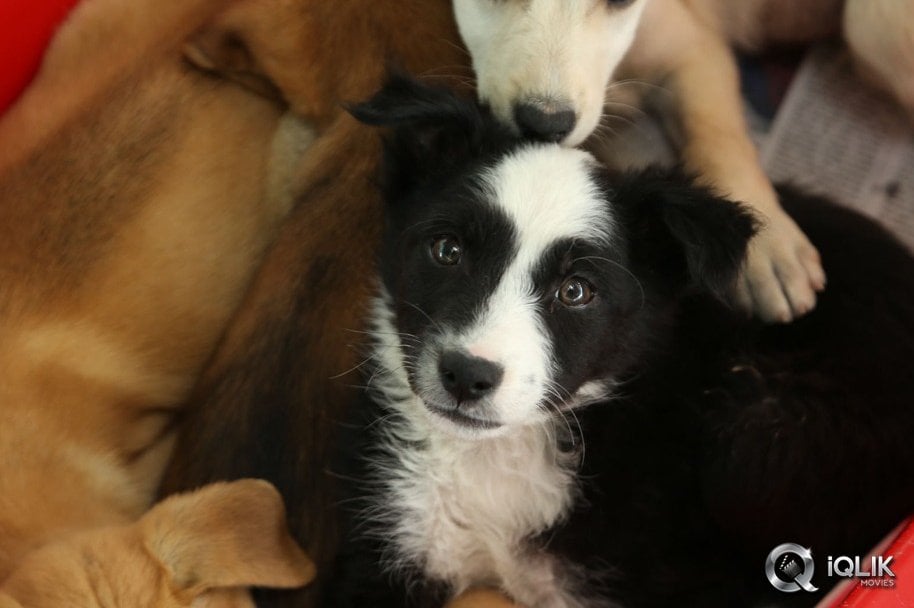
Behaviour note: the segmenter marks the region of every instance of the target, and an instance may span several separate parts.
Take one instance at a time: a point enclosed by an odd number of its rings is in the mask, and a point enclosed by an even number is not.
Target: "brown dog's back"
[[[289,194],[272,184],[292,183],[290,156],[298,155],[310,136],[305,128],[283,117],[283,107],[231,84],[200,74],[183,61],[177,41],[164,45],[136,42],[149,53],[123,65],[120,74],[91,83],[73,82],[75,101],[44,135],[31,141],[17,140],[3,146],[0,180],[0,476],[0,579],[29,550],[72,530],[133,520],[148,506],[171,448],[173,417],[211,353],[278,224],[292,205]],[[102,57],[96,47],[108,45],[104,28],[69,37],[87,12],[79,9],[60,33],[75,57]],[[28,106],[47,83],[64,77],[50,73],[51,60],[32,89],[0,126],[0,133],[16,133],[22,117],[41,110]],[[132,12],[158,12],[157,2],[131,4]],[[105,0],[86,0],[84,9],[106,5]],[[194,4],[200,11],[215,4],[208,0]]]

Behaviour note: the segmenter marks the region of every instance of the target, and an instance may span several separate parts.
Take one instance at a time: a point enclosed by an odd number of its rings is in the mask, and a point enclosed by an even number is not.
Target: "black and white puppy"
[[[689,285],[714,292],[724,289],[738,271],[754,220],[739,207],[691,186],[680,176],[643,177],[612,182],[589,154],[554,144],[527,143],[511,135],[475,105],[442,92],[399,79],[354,114],[363,121],[396,126],[388,147],[386,194],[389,220],[382,259],[382,290],[374,309],[375,369],[370,382],[371,395],[388,413],[378,425],[384,452],[376,464],[383,486],[376,513],[388,528],[393,565],[417,568],[427,578],[443,582],[454,592],[479,584],[496,584],[527,606],[577,606],[582,600],[568,573],[532,539],[563,521],[576,497],[579,451],[570,449],[572,409],[605,399],[651,343],[676,297]]]
[[[812,393],[795,378],[796,395],[783,393],[777,364],[770,376],[756,356],[771,357],[752,332],[769,331],[747,323],[716,301],[737,275],[756,223],[749,213],[672,172],[611,176],[585,152],[517,139],[476,105],[405,79],[395,79],[372,100],[353,109],[359,120],[393,128],[387,143],[385,180],[388,220],[381,259],[381,288],[373,312],[373,357],[364,424],[354,426],[371,445],[365,453],[356,441],[345,446],[369,461],[360,475],[371,479],[372,495],[352,527],[380,541],[384,566],[443,589],[445,597],[476,585],[494,585],[529,607],[593,606],[678,601],[711,581],[681,556],[693,545],[696,562],[714,547],[735,554],[749,546],[739,535],[758,533],[761,523],[742,519],[746,501],[765,500],[771,520],[790,532],[801,522],[815,522],[823,513],[792,515],[769,494],[779,488],[816,486],[802,475],[816,469],[821,449],[843,449],[849,409],[836,401],[826,446],[810,444],[810,462],[803,461],[805,412],[795,410]],[[631,592],[626,553],[655,559],[649,548],[673,553],[654,562],[668,586]],[[384,605],[383,595],[365,599],[371,565],[344,566],[335,575],[355,598],[327,603]],[[914,504],[907,489],[893,495],[889,510],[852,540],[861,544]],[[789,367],[810,347],[799,324],[793,334]],[[737,605],[741,580],[733,594],[713,586],[720,605]],[[899,391],[880,412],[914,394],[914,387],[899,380]],[[796,419],[765,419],[782,404]],[[757,405],[757,428],[739,416]],[[824,486],[840,494],[838,480],[830,477]],[[858,390],[852,379],[840,378],[848,392]],[[730,563],[717,574],[742,573]],[[826,360],[812,375],[830,372]],[[909,414],[897,422],[913,430]],[[695,605],[717,605],[709,597]]]

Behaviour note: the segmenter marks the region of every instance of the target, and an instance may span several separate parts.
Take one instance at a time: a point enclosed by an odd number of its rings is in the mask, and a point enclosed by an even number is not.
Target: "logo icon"
[[[819,589],[812,584],[811,580],[814,573],[814,564],[810,550],[794,543],[784,543],[774,548],[768,555],[765,567],[766,575],[772,586],[781,591],[790,593],[802,590],[809,592],[815,592]]]

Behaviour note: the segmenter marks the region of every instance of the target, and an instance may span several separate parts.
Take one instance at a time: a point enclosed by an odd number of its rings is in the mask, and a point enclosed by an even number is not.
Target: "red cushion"
[[[39,67],[43,53],[58,26],[78,0],[2,0],[0,4],[0,115],[7,109],[31,81]]]

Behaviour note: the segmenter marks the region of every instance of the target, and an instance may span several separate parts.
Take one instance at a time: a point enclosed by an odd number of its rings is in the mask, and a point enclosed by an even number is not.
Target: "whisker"
[[[444,328],[435,320],[417,305],[413,303],[403,299],[403,303],[413,308],[423,315],[427,319],[440,331],[444,332]]]
[[[394,412],[381,416],[377,418],[364,427],[364,430],[370,430],[374,427],[387,421],[398,416],[398,414]]]
[[[634,114],[644,116],[648,116],[647,112],[646,112],[641,108],[637,106],[623,102],[619,101],[610,100],[606,100],[604,103],[607,105],[618,106],[630,110]]]
[[[368,363],[377,356],[372,354],[358,363],[354,366],[340,373],[333,375],[329,377],[330,380],[334,380],[338,379],[355,371],[359,369]]]
[[[608,83],[605,89],[606,92],[610,92],[614,89],[634,86],[648,88],[661,93],[672,96],[674,94],[672,90],[665,86],[656,83],[634,78],[630,78]]]
[[[560,402],[561,406],[550,401],[547,401],[556,411],[562,418],[568,431],[573,447],[578,443],[575,440],[576,435],[573,431],[568,420],[568,414],[570,414],[574,421],[578,431],[577,435],[580,439],[581,457],[580,463],[583,463],[586,455],[586,448],[583,430],[579,419],[574,411],[573,407],[569,405],[568,400],[574,396],[567,389],[557,382],[550,380],[547,384],[546,389]],[[562,398],[561,392],[568,396]]]
[[[402,337],[408,337],[418,340],[421,339],[414,334],[406,333],[408,332],[386,331],[360,330],[344,328],[344,331],[364,335],[394,335]]]
[[[645,132],[644,127],[640,124],[626,117],[619,114],[608,113],[604,115],[603,120],[615,120],[620,121],[624,123],[638,131]]]
[[[445,43],[453,48],[457,50],[466,57],[470,58],[471,56],[467,49],[457,44],[452,41],[445,38],[441,38],[440,41]],[[462,67],[466,67],[469,69],[473,69],[468,66],[459,66]]]

